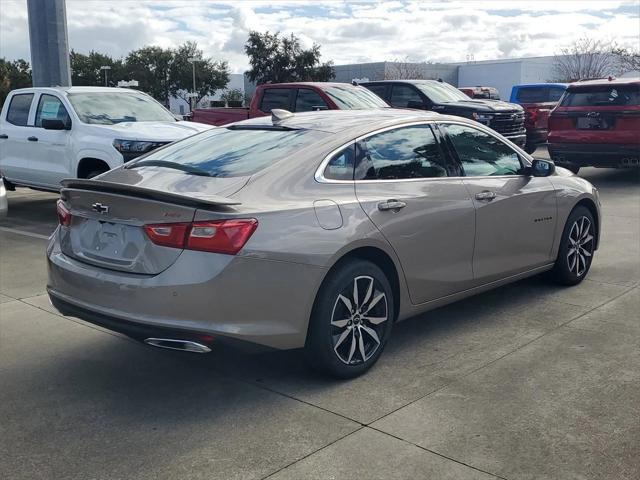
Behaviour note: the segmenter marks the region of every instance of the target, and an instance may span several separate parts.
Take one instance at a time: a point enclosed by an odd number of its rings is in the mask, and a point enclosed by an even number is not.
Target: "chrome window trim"
[[[495,138],[516,152],[527,164],[526,166],[531,166],[531,160],[530,156],[516,145],[506,139],[499,138],[498,133],[493,131],[488,127],[476,122],[477,126],[471,121],[445,120],[415,121],[383,127],[368,133],[359,136],[334,149],[324,157],[314,175],[315,182],[327,184],[384,183],[395,182],[395,183],[432,181],[474,179],[493,179],[521,177],[524,175],[476,176],[453,176],[398,179],[345,180],[340,180],[328,179],[324,177],[324,172],[328,164],[334,155],[343,149],[373,135],[387,131],[407,127],[421,125],[437,125],[455,124],[477,129]],[[441,140],[436,137],[437,142]]]

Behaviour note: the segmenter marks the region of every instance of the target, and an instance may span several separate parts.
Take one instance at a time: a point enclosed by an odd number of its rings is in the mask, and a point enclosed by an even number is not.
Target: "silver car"
[[[599,241],[600,211],[597,190],[588,182],[544,160],[536,160],[492,130],[470,120],[428,112],[390,110],[334,111],[293,114],[284,111],[204,132],[158,150],[92,180],[65,180],[58,205],[59,225],[48,246],[49,296],[59,311],[113,329],[156,346],[205,353],[218,341],[245,342],[281,349],[304,348],[310,363],[321,370],[340,377],[354,377],[375,364],[390,336],[393,323],[474,294],[545,271],[560,284],[574,285],[586,277]]]

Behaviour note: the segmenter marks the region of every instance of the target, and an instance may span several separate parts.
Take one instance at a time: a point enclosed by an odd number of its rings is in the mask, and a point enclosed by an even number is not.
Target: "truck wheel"
[[[526,145],[525,143],[524,149],[526,153],[531,154],[535,152],[537,148],[537,144],[533,144],[527,143]]]

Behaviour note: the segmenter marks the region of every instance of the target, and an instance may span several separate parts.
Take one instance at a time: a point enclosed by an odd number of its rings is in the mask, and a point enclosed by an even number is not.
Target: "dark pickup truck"
[[[252,99],[249,107],[239,108],[215,108],[195,109],[191,117],[192,121],[219,126],[251,118],[269,115],[272,109],[282,109],[294,112],[302,112],[319,110],[348,109],[369,109],[390,107],[388,104],[365,88],[345,83],[319,82],[298,82],[296,83],[268,84],[258,85]]]
[[[444,82],[437,80],[385,80],[387,81],[364,82],[359,84],[375,93],[389,103],[392,107],[431,110],[439,113],[459,116],[475,120],[491,128],[522,148],[526,142],[526,132],[524,124],[524,109],[518,105],[497,100],[489,100],[471,99],[459,90]]]

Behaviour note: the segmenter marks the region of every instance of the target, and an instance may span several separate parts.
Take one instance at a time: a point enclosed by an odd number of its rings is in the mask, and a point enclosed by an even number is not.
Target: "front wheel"
[[[586,207],[578,206],[570,214],[565,225],[556,261],[552,273],[554,280],[563,285],[575,285],[579,283],[586,277],[592,262],[596,241],[595,222],[592,214]]]
[[[393,294],[389,281],[381,269],[373,263],[363,260],[353,260],[340,266],[327,278],[318,294],[310,322],[305,352],[308,360],[312,367],[325,373],[342,378],[352,378],[365,372],[378,360],[390,335],[395,313]]]

